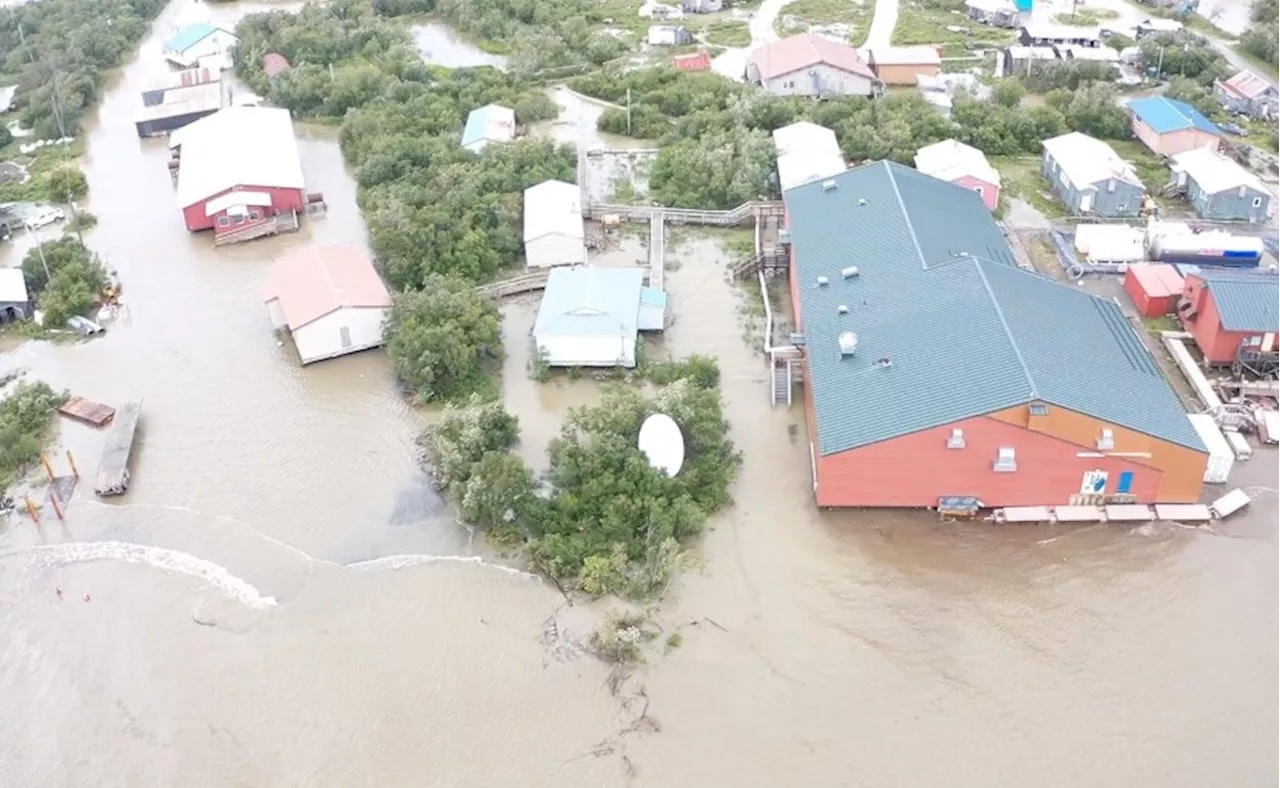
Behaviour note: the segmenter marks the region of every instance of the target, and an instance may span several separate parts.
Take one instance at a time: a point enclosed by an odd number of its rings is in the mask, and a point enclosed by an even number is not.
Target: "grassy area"
[[[1099,26],[1102,21],[1115,19],[1120,16],[1118,12],[1108,9],[1079,8],[1073,13],[1065,13],[1053,15],[1053,22],[1068,26],[1083,26],[1088,27]]]
[[[873,0],[798,0],[785,7],[775,22],[775,30],[783,36],[800,32],[812,26],[845,25],[849,27],[849,42],[860,45],[865,39],[874,9]]]
[[[1237,43],[1230,46],[1231,50],[1244,60],[1255,70],[1265,74],[1275,74],[1277,69],[1276,64],[1272,64],[1253,55]]]
[[[51,175],[65,168],[78,169],[77,161],[84,149],[81,141],[73,142],[68,148],[58,147],[46,147],[27,155],[21,154],[18,140],[0,152],[0,162],[12,161],[24,165],[30,177],[25,183],[11,182],[0,184],[0,202],[62,203],[66,200],[66,194],[57,194],[51,187]]]
[[[1164,160],[1152,152],[1142,143],[1136,140],[1127,141],[1111,141],[1110,144],[1120,157],[1132,163],[1141,181],[1151,194],[1158,194],[1171,180],[1171,172]]]
[[[1168,314],[1155,317],[1142,317],[1141,321],[1144,327],[1151,333],[1158,333],[1164,331],[1180,331],[1181,327],[1176,319]]]
[[[963,4],[952,0],[914,0],[901,4],[899,16],[890,42],[895,45],[943,44],[945,57],[963,56],[970,50],[1011,44],[1015,38],[1015,31],[977,24],[968,19],[962,12]]]
[[[703,28],[701,32],[705,37],[706,42],[713,45],[727,47],[742,47],[751,43],[751,35],[748,23],[744,21],[732,20],[720,20],[711,23]]]
[[[1068,215],[1065,205],[1058,199],[1051,186],[1040,172],[1041,158],[1032,156],[1022,157],[990,157],[989,161],[1002,178],[1001,201],[1001,213],[1008,202],[1016,198],[1021,199],[1049,218],[1061,218]]]

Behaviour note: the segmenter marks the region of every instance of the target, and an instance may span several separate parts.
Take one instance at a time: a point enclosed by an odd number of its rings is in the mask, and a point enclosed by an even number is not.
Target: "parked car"
[[[47,226],[56,222],[65,220],[65,215],[64,211],[58,208],[42,209],[26,218],[23,225],[29,230],[35,230]]]
[[[1219,128],[1226,133],[1243,137],[1248,136],[1248,130],[1237,124],[1231,123],[1225,123],[1223,124],[1219,124]]]

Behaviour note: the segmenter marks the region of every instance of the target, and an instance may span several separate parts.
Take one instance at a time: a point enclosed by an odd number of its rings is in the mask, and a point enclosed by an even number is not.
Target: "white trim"
[[[215,215],[233,206],[246,206],[267,207],[272,204],[271,195],[265,192],[247,191],[232,191],[205,203],[205,213],[206,217]]]
[[[1109,457],[1124,458],[1150,459],[1152,455],[1148,452],[1085,452],[1083,451],[1076,454],[1077,458],[1105,458]]]
[[[809,450],[811,465],[811,470],[813,489],[816,495],[818,488],[818,480],[815,449],[814,445],[811,441],[809,444]]]

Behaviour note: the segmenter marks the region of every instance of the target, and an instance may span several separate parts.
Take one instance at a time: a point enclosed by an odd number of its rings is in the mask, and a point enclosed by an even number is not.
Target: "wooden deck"
[[[108,437],[103,453],[95,485],[95,491],[99,496],[120,495],[127,490],[129,479],[128,465],[135,437],[137,424],[140,417],[141,401],[131,401],[122,405],[116,412],[112,433]]]
[[[107,405],[91,401],[81,397],[73,397],[58,408],[58,412],[67,417],[97,427],[102,427],[111,421],[115,413],[115,409]]]

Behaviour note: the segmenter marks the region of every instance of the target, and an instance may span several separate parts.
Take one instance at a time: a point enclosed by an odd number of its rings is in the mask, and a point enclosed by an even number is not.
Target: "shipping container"
[[[1250,459],[1252,455],[1252,449],[1244,435],[1236,431],[1227,431],[1223,433],[1234,454],[1236,461],[1244,461]]]
[[[1140,264],[1131,265],[1127,268],[1123,282],[1123,287],[1133,300],[1139,314],[1144,317],[1156,317],[1172,313],[1183,290],[1183,279],[1174,266],[1165,264]]]
[[[1188,418],[1209,452],[1208,460],[1203,478],[1204,483],[1223,484],[1227,482],[1235,460],[1235,453],[1215,421],[1211,414],[1189,414]]]

